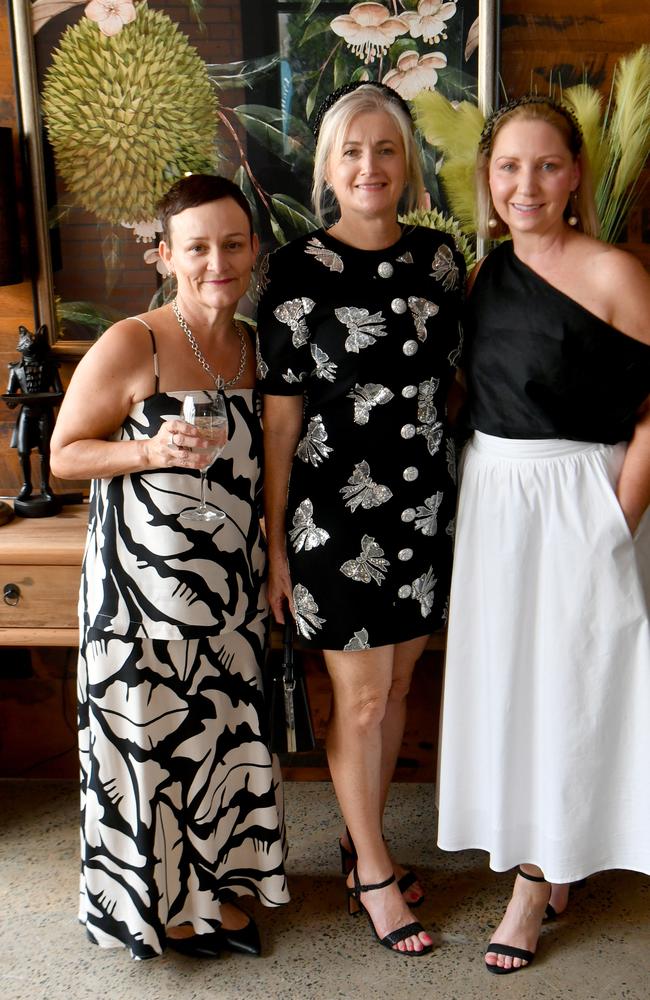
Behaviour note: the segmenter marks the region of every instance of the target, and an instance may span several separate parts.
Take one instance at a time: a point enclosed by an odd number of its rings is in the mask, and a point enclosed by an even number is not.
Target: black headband
[[[572,152],[577,155],[583,143],[583,137],[581,127],[574,113],[568,108],[549,97],[539,95],[529,94],[522,97],[511,100],[492,113],[486,120],[479,142],[479,150],[486,155],[490,154],[493,138],[494,128],[502,118],[518,108],[533,105],[547,106],[566,120],[571,128],[574,140]]]
[[[338,101],[342,97],[364,86],[376,88],[389,100],[397,104],[412,123],[413,121],[410,109],[406,102],[396,90],[382,83],[374,81],[357,81],[344,85],[326,96],[317,109],[310,124],[317,142],[324,116]]]

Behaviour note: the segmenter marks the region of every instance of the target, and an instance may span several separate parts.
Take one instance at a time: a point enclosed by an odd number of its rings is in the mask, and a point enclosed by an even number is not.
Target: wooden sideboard
[[[77,605],[81,565],[87,530],[88,504],[65,506],[57,516],[41,518],[15,518],[0,528],[0,646],[76,646],[78,642]]]

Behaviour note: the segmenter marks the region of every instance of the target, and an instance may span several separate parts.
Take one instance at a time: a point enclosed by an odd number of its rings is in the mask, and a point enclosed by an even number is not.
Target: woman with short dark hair
[[[80,602],[79,711],[82,784],[80,917],[91,940],[103,947],[127,946],[135,958],[153,957],[169,946],[193,956],[217,957],[222,950],[260,954],[256,925],[232,901],[249,894],[272,906],[288,900],[283,864],[285,849],[279,769],[263,739],[261,667],[268,615],[265,587],[265,550],[260,528],[261,432],[250,329],[234,317],[238,301],[247,289],[258,248],[248,204],[238,187],[223,177],[194,174],[178,181],[162,200],[163,239],[159,253],[178,282],[174,302],[114,324],[81,360],[73,376],[52,437],[52,468],[60,478],[92,477],[89,535],[84,560]],[[212,402],[221,396],[225,402],[228,434],[215,443],[224,450],[207,472],[207,518],[184,523],[184,515],[195,506],[212,434],[195,426],[185,401]]]

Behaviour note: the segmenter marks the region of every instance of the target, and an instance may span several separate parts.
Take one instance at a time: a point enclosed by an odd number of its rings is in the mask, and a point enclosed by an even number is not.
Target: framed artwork
[[[185,172],[216,171],[235,179],[250,199],[263,245],[286,241],[317,226],[309,199],[314,146],[309,120],[325,95],[347,81],[382,81],[410,100],[423,90],[438,90],[450,99],[492,104],[496,87],[498,0],[388,0],[356,3],[327,0],[182,0],[173,3],[149,0],[14,0],[12,11],[23,140],[34,199],[36,323],[46,323],[57,352],[77,356],[115,319],[145,310],[152,299],[169,294],[169,282],[157,262],[158,225],[155,202]],[[433,205],[443,205],[436,151],[420,136],[425,182]]]

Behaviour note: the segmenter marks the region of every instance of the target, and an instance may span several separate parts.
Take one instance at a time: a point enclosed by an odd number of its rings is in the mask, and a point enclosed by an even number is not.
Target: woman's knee
[[[378,687],[367,688],[363,687],[357,690],[335,693],[335,709],[337,716],[345,722],[346,727],[362,732],[371,730],[380,726],[386,713],[389,692],[386,688]]]

